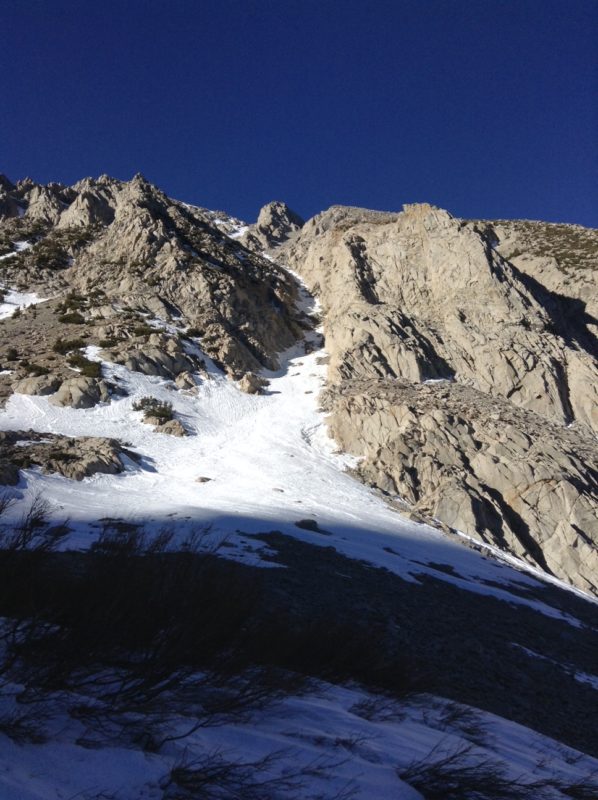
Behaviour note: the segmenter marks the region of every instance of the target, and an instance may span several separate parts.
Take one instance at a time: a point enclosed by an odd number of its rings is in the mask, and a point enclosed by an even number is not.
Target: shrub
[[[201,328],[192,326],[186,329],[184,335],[189,338],[198,338],[203,336],[204,332]]]
[[[156,398],[150,396],[146,396],[133,403],[133,410],[138,411],[144,411],[144,418],[152,417],[156,417],[162,422],[166,422],[173,419],[173,408],[172,403],[165,401],[161,401]]]
[[[89,302],[92,303],[98,304],[106,300],[106,294],[104,290],[97,288],[95,288],[90,291],[88,298]]]
[[[545,781],[527,781],[517,778],[510,778],[502,763],[478,755],[472,745],[466,745],[445,753],[441,753],[442,740],[423,760],[411,762],[405,770],[397,770],[400,779],[419,792],[428,800],[526,800],[548,798],[554,796],[543,792],[547,785]]]
[[[218,557],[217,545],[207,549],[208,527],[189,537],[178,552],[171,549],[174,530],[150,538],[136,525],[106,519],[99,539],[86,553],[53,553],[66,531],[49,525],[46,505],[38,499],[17,527],[0,526],[0,663],[0,680],[18,679],[23,688],[19,702],[49,706],[46,699],[57,691],[71,694],[70,715],[83,723],[87,742],[123,740],[158,752],[164,743],[183,738],[203,726],[247,719],[248,714],[272,701],[309,688],[313,677],[394,682],[402,663],[385,655],[382,626],[378,632],[369,625],[340,624],[323,610],[317,622],[301,610],[282,612],[261,596],[260,576],[241,564]],[[219,779],[212,786],[216,794],[221,775],[230,775],[231,765],[217,761],[180,763],[171,777],[168,797],[204,797],[205,768]],[[188,729],[172,723],[172,709],[188,708]],[[255,798],[264,798],[265,785],[255,786]],[[237,762],[233,764],[233,774],[245,781]],[[10,503],[0,496],[0,515]],[[258,764],[246,765],[257,778]],[[16,736],[23,733],[11,721]],[[254,797],[249,791],[235,797]]]
[[[328,533],[321,529],[317,521],[313,519],[302,519],[296,522],[295,521],[295,526],[302,529],[307,530],[311,532],[324,533]]]
[[[34,249],[31,257],[37,267],[53,270],[58,270],[66,268],[69,263],[68,255],[61,243],[57,241],[47,238],[39,242]]]
[[[145,324],[136,325],[133,329],[133,334],[136,336],[148,336],[153,334],[157,332],[155,328]]]
[[[63,303],[65,307],[74,309],[79,308],[85,306],[86,302],[86,297],[75,292],[72,291],[67,294]]]
[[[6,352],[6,356],[5,356],[7,361],[13,361],[17,360],[18,356],[18,352],[16,348],[12,347],[9,347]]]
[[[332,775],[342,762],[331,758],[317,758],[306,766],[273,770],[285,755],[285,751],[276,751],[257,760],[247,761],[235,761],[225,758],[218,750],[207,753],[192,761],[183,760],[170,771],[165,787],[164,800],[220,800],[238,798],[245,800],[265,800],[269,798],[284,798],[295,800],[307,797],[306,790],[314,776],[322,777]],[[333,800],[350,800],[357,794],[351,785],[333,795],[327,795]]]
[[[30,363],[28,360],[24,359],[20,361],[20,367],[29,375],[33,377],[37,377],[49,374],[50,371],[47,367],[33,363]]]
[[[58,319],[61,323],[74,324],[85,324],[85,319],[80,313],[76,312],[69,312],[71,313],[60,314]]]
[[[47,738],[39,724],[39,708],[32,711],[19,711],[5,712],[0,715],[0,733],[6,735],[16,743],[20,745],[29,744],[42,744],[46,742]]]
[[[85,342],[81,338],[73,339],[66,339],[58,338],[54,343],[52,348],[55,353],[66,354],[71,351],[79,349],[85,346]]]
[[[74,312],[80,311],[86,308],[88,304],[85,297],[74,292],[69,292],[62,302],[56,307],[56,313],[65,315]]]
[[[80,370],[81,374],[86,377],[93,378],[101,378],[101,364],[98,362],[93,362],[86,358],[83,354],[77,352],[70,355],[68,359],[69,365]]]

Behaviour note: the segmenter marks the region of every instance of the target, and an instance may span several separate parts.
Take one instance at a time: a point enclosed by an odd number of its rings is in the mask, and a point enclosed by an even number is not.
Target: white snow
[[[15,250],[0,256],[0,261],[5,260],[11,258],[15,256],[20,252],[24,250],[28,249],[32,247],[31,243],[27,241],[18,241],[13,243]]]
[[[39,297],[36,293],[30,292],[20,292],[11,289],[5,291],[3,300],[0,304],[0,320],[12,316],[17,309],[24,308],[38,303],[43,302],[44,298]]]
[[[598,675],[591,674],[578,670],[574,670],[574,677],[578,682],[585,683],[591,686],[594,690],[598,691]]]
[[[250,227],[246,225],[242,225],[237,227],[227,234],[229,238],[233,239],[237,239],[242,237],[246,233],[249,228]]]
[[[93,748],[80,746],[76,740],[85,732],[82,725],[63,712],[50,724],[54,732],[48,743],[18,745],[0,732],[0,795],[3,800],[63,800],[76,797],[87,800],[101,796],[121,800],[161,800],[164,783],[173,767],[213,753],[233,762],[252,762],[277,753],[266,775],[255,772],[255,780],[300,773],[301,790],[288,793],[292,798],[334,798],[343,788],[351,788],[354,800],[420,800],[423,796],[398,777],[413,762],[468,750],[468,762],[490,759],[515,780],[530,782],[548,778],[567,784],[578,782],[598,768],[598,761],[519,725],[489,714],[427,695],[389,704],[387,713],[368,713],[363,705],[381,700],[359,689],[319,684],[312,694],[286,697],[280,704],[254,712],[248,722],[201,728],[187,737],[162,747],[158,754],[115,743]],[[189,730],[194,719],[187,717],[174,722],[175,730]],[[565,800],[566,795],[556,790],[551,798]],[[469,715],[460,719],[459,712]]]
[[[20,241],[17,241],[13,243],[16,251],[21,252],[27,249],[30,249],[33,245],[31,242],[24,240]]]

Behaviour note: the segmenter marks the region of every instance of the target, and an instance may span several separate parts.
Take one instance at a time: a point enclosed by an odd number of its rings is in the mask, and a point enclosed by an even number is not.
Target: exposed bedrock
[[[226,234],[232,224],[212,212],[172,200],[140,175],[125,183],[105,176],[95,179],[88,178],[68,188],[55,183],[42,187],[28,180],[0,185],[0,248],[10,252],[14,242],[25,240],[34,245],[4,262],[6,282],[36,289],[48,297],[71,290],[87,295],[100,292],[109,300],[194,328],[204,350],[235,378],[264,367],[278,368],[277,353],[293,344],[301,334],[301,316],[295,309],[297,287],[294,279],[269,260]],[[268,232],[268,217],[263,218],[264,231]],[[291,230],[298,224],[289,219]]]
[[[465,533],[506,550],[584,590],[596,592],[598,561],[596,534],[598,527],[598,465],[594,438],[583,431],[556,425],[532,412],[525,412],[500,399],[493,399],[472,388],[453,384],[410,384],[389,380],[359,379],[346,381],[326,394],[331,433],[343,449],[363,457],[356,470],[362,479],[407,502],[413,513],[429,520],[437,519]]]
[[[330,358],[327,404],[331,410],[330,431],[344,449],[365,457],[358,470],[364,480],[407,501],[420,513],[521,556],[544,569],[587,590],[596,591],[598,580],[596,545],[598,537],[595,433],[598,429],[598,373],[594,318],[588,310],[595,303],[596,283],[591,254],[598,251],[598,232],[585,230],[583,270],[573,258],[568,264],[567,282],[545,284],[520,266],[533,264],[519,252],[520,268],[502,257],[493,224],[466,222],[452,217],[448,212],[424,204],[408,206],[399,215],[336,207],[308,221],[279,251],[278,257],[300,272],[322,303],[326,345]],[[563,226],[553,226],[543,241],[545,257],[560,263],[545,248],[562,248]]]

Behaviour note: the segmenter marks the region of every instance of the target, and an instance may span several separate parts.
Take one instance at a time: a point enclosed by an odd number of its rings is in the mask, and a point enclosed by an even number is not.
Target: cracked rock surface
[[[326,405],[330,412],[330,431],[342,448],[364,458],[357,470],[362,478],[419,514],[506,550],[583,589],[597,592],[598,492],[598,383],[596,323],[598,232],[573,226],[538,223],[484,223],[463,221],[436,207],[417,203],[397,215],[336,206],[308,221],[278,252],[278,258],[299,272],[321,300],[327,349],[330,355]]]

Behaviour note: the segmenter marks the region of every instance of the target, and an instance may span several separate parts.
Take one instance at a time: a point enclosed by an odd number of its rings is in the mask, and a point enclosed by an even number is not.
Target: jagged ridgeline
[[[69,186],[0,180],[0,282],[7,289],[35,292],[49,300],[2,321],[0,397],[16,392],[50,395],[50,403],[85,408],[107,400],[120,389],[103,379],[97,361],[87,360],[82,349],[95,344],[100,358],[146,374],[172,379],[181,391],[193,386],[192,374],[202,368],[201,356],[187,345],[192,341],[233,379],[242,379],[249,391],[260,391],[258,370],[278,367],[278,354],[300,338],[314,322],[297,309],[298,284],[284,266],[298,273],[321,303],[328,356],[328,384],[323,396],[330,432],[343,450],[362,457],[355,473],[410,516],[495,545],[587,591],[597,592],[598,484],[596,433],[598,428],[597,293],[598,231],[577,226],[521,221],[465,221],[426,204],[406,206],[402,213],[382,213],[336,206],[305,223],[283,203],[271,203],[262,210],[255,225],[172,200],[140,176],[124,183],[105,176]],[[15,481],[14,441],[4,441],[4,482]],[[177,420],[156,418],[164,432],[183,433]],[[89,475],[86,459],[75,470]]]
[[[63,301],[58,311],[64,325],[81,325],[81,317],[95,321],[97,338],[111,344],[112,359],[151,372],[151,361],[157,374],[173,377],[191,368],[174,341],[153,340],[140,315],[153,315],[188,326],[202,341],[202,350],[234,378],[263,367],[277,368],[277,352],[291,345],[301,333],[300,320],[295,309],[296,283],[270,261],[226,235],[235,230],[235,220],[172,200],[139,175],[127,183],[104,176],[97,179],[86,179],[68,188],[55,183],[43,187],[25,179],[14,186],[4,177],[0,184],[0,255],[11,253],[15,241],[30,242],[33,246],[1,261],[3,284],[19,286]],[[136,333],[136,342],[128,337],[128,332]],[[65,329],[63,338],[72,334]]]

